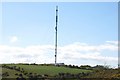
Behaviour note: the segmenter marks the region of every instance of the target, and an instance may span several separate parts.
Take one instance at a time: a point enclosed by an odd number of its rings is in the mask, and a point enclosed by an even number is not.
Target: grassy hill
[[[21,72],[14,70],[3,68],[2,69],[2,73],[8,74],[10,76],[5,75],[7,76],[3,76],[3,78],[15,78],[18,77],[14,74],[18,73],[16,74],[21,74]],[[24,77],[28,77],[26,76],[24,75]]]
[[[32,64],[33,65],[26,64],[28,65],[22,64],[4,64],[6,65],[2,65],[2,75],[3,79],[1,80],[8,80],[6,79],[11,80],[9,79],[16,80],[47,80],[45,79],[50,80],[58,80],[60,78],[62,80],[98,80],[100,78],[104,78],[101,80],[120,80],[120,69],[116,68],[118,69],[107,68],[103,66],[98,66],[94,67],[86,66],[86,69],[85,66],[77,67],[74,66],[74,67],[63,65],[65,66],[61,66],[47,65],[48,64],[44,65],[34,65]],[[83,78],[87,78],[88,79],[83,79]]]
[[[51,76],[53,76],[59,73],[69,73],[76,74],[82,72],[90,72],[90,70],[77,69],[64,67],[60,67],[50,66],[44,66],[30,65],[17,65],[17,67],[23,68],[26,72],[28,72],[37,73],[42,75],[43,74],[47,74]],[[8,65],[10,66],[14,66],[16,65]]]
[[[65,76],[69,76],[70,78],[71,74],[73,76],[80,73],[87,73],[91,72],[91,70],[87,70],[74,68],[71,68],[63,66],[57,66],[49,65],[51,66],[43,65],[29,65],[15,64],[5,64],[7,65],[3,65],[2,69],[2,73],[6,74],[2,77],[5,78],[14,78],[21,77],[28,78],[32,76],[33,77],[34,75],[34,78],[37,74],[37,78],[39,76],[40,78],[44,78],[46,77],[51,78],[56,77],[60,76],[59,77],[63,75]]]

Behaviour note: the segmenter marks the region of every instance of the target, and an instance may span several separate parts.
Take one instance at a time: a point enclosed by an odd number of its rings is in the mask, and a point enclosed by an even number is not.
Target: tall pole
[[[58,19],[58,6],[56,6],[56,21],[55,32],[56,30],[55,35],[55,67],[57,64],[57,31]]]

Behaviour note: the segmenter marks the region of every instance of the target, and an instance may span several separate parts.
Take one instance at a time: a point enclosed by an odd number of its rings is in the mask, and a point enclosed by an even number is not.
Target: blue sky
[[[51,47],[52,51],[42,54],[40,55],[46,55],[51,56],[48,58],[54,57],[54,49],[55,27],[55,9],[57,4],[59,6],[59,10],[58,31],[58,44],[59,48],[60,60],[58,59],[59,62],[64,61],[68,64],[75,64],[79,65],[80,63],[84,64],[87,62],[92,64],[102,64],[106,63],[112,65],[117,65],[117,61],[116,59],[118,54],[116,48],[115,50],[113,49],[117,47],[116,46],[115,42],[116,43],[118,39],[118,7],[117,3],[113,2],[70,2],[61,3],[59,1],[58,3],[52,2],[45,3],[41,2],[21,2],[23,3],[15,2],[10,3],[8,2],[4,2],[6,3],[2,3],[2,34],[2,38],[1,47],[3,48],[2,46],[22,48],[23,49],[32,46],[33,52],[33,53],[30,54],[33,55],[35,50],[38,45],[42,47],[46,46],[45,49]],[[86,56],[90,56],[92,53],[93,57],[89,59],[96,59],[96,55],[97,57],[101,56],[101,59],[106,59],[102,62],[91,60],[90,62],[88,58],[84,60],[80,60],[84,57],[70,57],[66,55],[82,55],[86,54]],[[114,62],[107,62],[107,58],[105,57],[112,57],[109,59],[112,59],[116,61]],[[82,46],[86,48],[88,48],[88,50],[77,49],[76,45],[77,46],[80,47]],[[76,54],[69,52],[70,47],[74,49],[72,50],[76,52]],[[26,52],[22,52],[27,55],[30,53]],[[91,46],[93,50],[93,48],[97,50],[98,51],[92,50],[91,51]],[[68,60],[65,60],[64,57],[65,57],[67,56]],[[51,63],[55,60],[53,59],[52,58]],[[47,63],[48,62],[43,60],[43,61]],[[26,61],[27,62],[28,59],[28,62],[29,62],[28,58]],[[17,52],[14,54],[17,55]],[[62,52],[65,53],[65,54],[62,54]],[[33,45],[34,47],[35,49],[33,49]],[[96,49],[95,47],[99,47]],[[80,52],[76,51],[80,50]],[[102,49],[99,50],[98,48]],[[39,53],[39,50],[38,52],[35,53]],[[11,62],[13,61],[14,62],[12,59]],[[37,62],[37,60],[34,61]]]
[[[118,27],[117,20],[118,20],[117,13],[118,15],[117,8],[117,3],[58,3],[59,7],[59,20],[58,31],[59,45],[72,43],[77,41],[78,42],[82,42],[95,43],[100,43],[109,40],[117,40],[117,36],[118,32],[117,31]],[[3,30],[3,34],[7,36],[17,35],[20,37],[23,37],[23,42],[24,44],[30,44],[28,43],[35,44],[53,44],[54,42],[54,37],[55,17],[55,8],[56,4],[54,3],[3,3],[3,24],[4,28]],[[27,40],[27,42],[25,41],[24,40]]]

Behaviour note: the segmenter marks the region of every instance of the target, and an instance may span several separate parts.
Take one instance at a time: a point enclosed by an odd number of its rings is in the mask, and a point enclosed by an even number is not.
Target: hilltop
[[[2,75],[3,79],[2,80],[10,79],[15,80],[27,80],[25,79],[30,80],[56,80],[60,79],[65,80],[63,79],[72,80],[85,79],[85,78],[90,80],[102,78],[109,78],[109,80],[116,79],[114,80],[119,80],[120,74],[120,69],[117,69],[107,68],[103,66],[98,65],[93,67],[92,67],[88,65],[80,66],[80,67],[72,65],[64,65],[60,66],[60,65],[55,66],[50,64],[2,64]]]

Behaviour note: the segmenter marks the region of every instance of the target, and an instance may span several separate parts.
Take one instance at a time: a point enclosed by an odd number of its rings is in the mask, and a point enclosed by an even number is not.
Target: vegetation
[[[102,78],[104,79],[102,80],[106,80],[108,78],[110,80],[120,80],[120,69],[113,69],[108,67],[100,66],[102,65],[97,65],[93,67],[92,67],[88,65],[81,65],[80,67],[73,65],[59,65],[55,66],[50,64],[2,64],[2,75],[3,79],[1,80],[11,79],[12,77],[12,80],[47,80],[45,79],[50,80],[60,80],[58,79],[63,80],[77,80],[81,79],[80,80],[84,79],[91,80]]]

